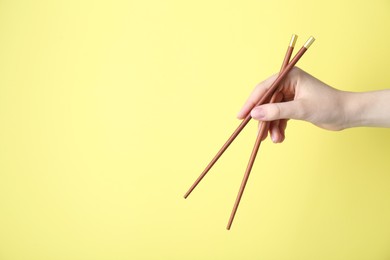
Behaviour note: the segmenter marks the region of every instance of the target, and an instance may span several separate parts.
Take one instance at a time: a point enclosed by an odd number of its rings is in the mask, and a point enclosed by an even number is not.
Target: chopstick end
[[[289,42],[289,47],[290,47],[294,48],[298,37],[296,34],[293,34],[291,37],[290,44]]]
[[[304,45],[304,46],[307,50],[312,44],[315,40],[315,39],[312,35],[306,42]]]

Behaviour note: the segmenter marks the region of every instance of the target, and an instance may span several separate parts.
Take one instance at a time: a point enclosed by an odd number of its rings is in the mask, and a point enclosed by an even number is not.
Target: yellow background
[[[312,34],[317,40],[297,65],[335,88],[353,91],[365,91],[390,87],[390,1],[383,1],[199,1],[159,0],[149,1],[2,1],[0,7],[0,260],[51,259],[277,259],[390,259],[390,130],[375,128],[359,128],[336,132],[325,131],[304,122],[290,122],[285,143],[276,145],[267,140],[262,146],[231,231],[225,228],[256,134],[257,123],[251,122],[199,186],[186,201],[181,197],[240,121],[234,117],[256,83],[279,70],[291,33],[299,34],[297,48]]]

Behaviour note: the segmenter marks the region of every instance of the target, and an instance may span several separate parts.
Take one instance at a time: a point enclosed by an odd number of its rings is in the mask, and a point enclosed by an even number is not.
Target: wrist
[[[364,126],[370,126],[372,122],[371,123],[371,118],[368,114],[369,114],[369,107],[370,99],[367,92],[360,92],[362,93],[354,92],[344,92],[344,100],[345,122],[345,128],[359,127]]]
[[[390,90],[376,90],[378,91],[373,91],[357,93],[352,93],[348,94],[349,98],[348,98],[349,122],[350,127],[366,126],[373,127],[390,127],[390,113],[389,115],[390,107]]]

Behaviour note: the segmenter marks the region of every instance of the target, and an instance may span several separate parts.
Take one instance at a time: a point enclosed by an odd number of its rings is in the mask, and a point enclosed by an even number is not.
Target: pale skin
[[[285,131],[288,119],[304,120],[324,129],[338,131],[348,128],[365,126],[370,127],[390,127],[390,89],[366,92],[349,92],[336,89],[322,82],[299,68],[294,67],[279,87],[279,92],[277,102],[272,104],[266,104],[255,107],[255,105],[265,93],[267,89],[272,83],[276,79],[277,75],[272,76],[257,85],[244,105],[236,117],[243,119],[250,113],[253,119],[261,121],[271,121],[269,131],[273,142],[278,143],[283,142],[285,138]]]

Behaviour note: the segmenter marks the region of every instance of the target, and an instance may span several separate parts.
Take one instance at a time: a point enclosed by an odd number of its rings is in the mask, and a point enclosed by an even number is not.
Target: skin
[[[243,119],[250,113],[253,119],[261,121],[270,121],[269,131],[273,142],[278,143],[283,142],[285,138],[285,131],[288,119],[304,120],[324,129],[338,131],[348,128],[364,126],[375,127],[390,127],[390,90],[383,90],[367,92],[347,92],[336,89],[322,82],[301,69],[294,67],[279,87],[275,103],[271,104],[266,104],[255,107],[255,105],[260,99],[278,75],[272,76],[257,85],[241,109],[237,116],[239,119]],[[263,139],[267,138],[265,133]]]

